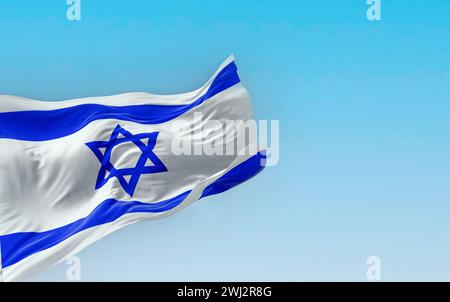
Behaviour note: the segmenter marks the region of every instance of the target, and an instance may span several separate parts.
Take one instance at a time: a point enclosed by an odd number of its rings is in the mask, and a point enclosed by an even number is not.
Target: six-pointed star
[[[101,164],[96,183],[96,189],[100,188],[108,182],[111,178],[116,177],[124,190],[132,197],[138,183],[139,179],[142,174],[147,174],[164,172],[168,171],[166,167],[153,151],[156,143],[159,132],[144,133],[133,135],[118,124],[110,136],[109,141],[93,141],[86,144],[97,157]],[[136,166],[133,168],[116,169],[111,162],[111,157],[112,151],[116,146],[128,142],[132,142],[140,149],[142,153],[137,162]],[[145,166],[149,159],[153,164],[153,166]],[[144,143],[147,139],[149,143]],[[106,178],[107,171],[109,173]]]

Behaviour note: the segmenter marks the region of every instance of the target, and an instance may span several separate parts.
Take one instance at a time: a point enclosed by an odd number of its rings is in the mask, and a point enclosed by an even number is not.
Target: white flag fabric
[[[248,120],[252,119],[249,95],[240,82],[234,58],[229,57],[204,87],[190,93],[166,96],[143,93],[131,93],[112,96],[87,98],[57,102],[36,101],[12,96],[0,96],[0,247],[1,279],[5,281],[22,280],[77,253],[88,245],[129,224],[143,220],[161,218],[174,213],[203,197],[222,192],[252,177],[263,169],[264,152],[243,153],[238,150],[232,154],[174,153],[174,142],[192,141],[192,150],[201,150],[213,140],[233,149],[241,133],[234,128],[227,128],[220,134],[206,137],[195,132],[209,121]],[[257,143],[251,138],[245,141],[245,147],[253,146]],[[183,128],[173,126],[182,123]]]

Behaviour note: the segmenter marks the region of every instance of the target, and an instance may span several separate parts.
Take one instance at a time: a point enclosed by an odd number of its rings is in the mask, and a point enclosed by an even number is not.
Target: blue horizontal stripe
[[[187,191],[171,199],[155,203],[145,203],[137,201],[121,201],[113,199],[108,199],[99,204],[89,215],[70,224],[54,229],[42,232],[26,232],[7,234],[0,237],[2,267],[4,268],[12,265],[36,253],[54,246],[60,243],[74,235],[84,230],[107,223],[113,222],[126,214],[135,213],[159,213],[171,210],[181,204],[191,191]],[[206,188],[200,198],[220,193],[229,189],[251,178],[262,170],[261,161],[265,156],[261,153],[259,153],[227,172],[220,178]]]
[[[179,116],[200,105],[208,99],[240,82],[235,63],[233,62],[222,69],[215,79],[206,93],[194,102],[186,105],[142,105],[120,106],[111,106],[96,104],[84,104],[71,107],[45,111],[28,111],[6,112],[0,113],[0,138],[4,138],[31,141],[42,141],[55,139],[73,134],[95,120],[108,119],[115,119],[125,121],[130,121],[145,124],[157,124],[166,122]]]
[[[112,222],[126,214],[133,213],[158,213],[167,211],[172,209],[181,203],[190,192],[188,191],[171,199],[157,203],[144,203],[136,201],[132,202],[121,201],[113,199],[109,199],[104,201],[98,206],[86,217],[59,228],[43,232],[30,232],[16,233],[0,236],[2,259],[2,264],[3,268],[10,266],[37,252],[47,249],[60,243],[72,236],[82,231],[92,227],[107,223]]]
[[[226,173],[221,177],[211,184],[205,188],[201,196],[201,198],[212,195],[218,194],[228,190],[237,185],[246,181],[254,176],[263,170],[264,166],[261,165],[261,161],[266,158],[265,152],[259,152],[239,165],[235,167]]]

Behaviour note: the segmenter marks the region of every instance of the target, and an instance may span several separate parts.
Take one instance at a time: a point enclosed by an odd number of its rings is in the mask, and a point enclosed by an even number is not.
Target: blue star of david
[[[108,141],[96,141],[85,143],[99,160],[101,164],[96,183],[96,190],[102,187],[113,177],[117,178],[123,189],[132,197],[134,193],[141,175],[146,174],[159,173],[168,171],[166,167],[153,151],[156,143],[159,132],[144,133],[133,135],[118,124],[113,131]],[[135,168],[130,168],[116,169],[111,162],[111,155],[114,148],[119,145],[128,142],[132,142],[140,149],[142,153],[137,162]],[[153,164],[153,166],[145,166],[149,159]],[[143,142],[148,139],[148,143]]]

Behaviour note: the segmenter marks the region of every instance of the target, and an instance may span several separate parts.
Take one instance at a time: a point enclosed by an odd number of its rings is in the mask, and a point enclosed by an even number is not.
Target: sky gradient
[[[367,257],[376,255],[381,259],[382,281],[450,281],[450,2],[446,0],[381,0],[382,20],[370,22],[366,19],[366,0],[280,1],[231,0],[199,1],[116,1],[82,0],[81,21],[66,20],[67,1],[0,0],[0,93],[53,101],[136,91],[169,94],[191,91],[201,86],[230,54],[235,54],[242,81],[252,96],[255,119],[280,120],[280,164],[268,168],[255,178],[225,193],[206,198],[170,218],[132,225],[101,240],[80,253],[83,281],[366,281]],[[35,281],[65,281],[68,264],[61,264],[31,279]]]

